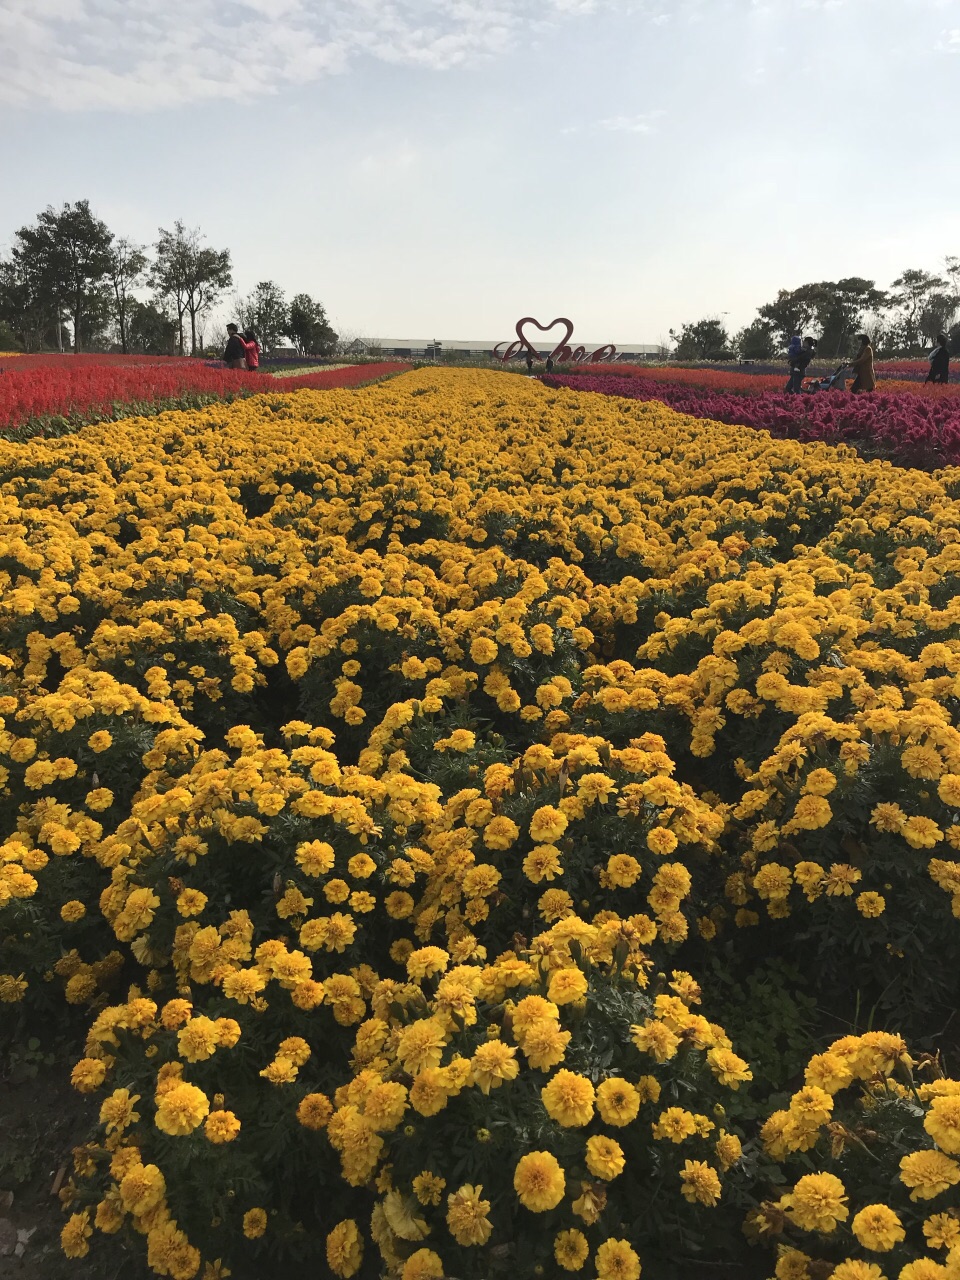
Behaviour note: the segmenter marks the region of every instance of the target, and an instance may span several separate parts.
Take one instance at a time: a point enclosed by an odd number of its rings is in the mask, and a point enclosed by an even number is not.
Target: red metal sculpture
[[[582,345],[573,350],[570,345],[574,327],[572,322],[565,317],[558,318],[546,325],[542,325],[534,317],[525,317],[516,324],[517,339],[508,345],[506,351],[502,352],[503,342],[497,344],[492,353],[493,359],[499,359],[505,363],[525,352],[530,356],[539,359],[541,355],[524,332],[525,326],[532,325],[544,334],[559,325],[565,326],[565,335],[554,348],[548,358],[555,363],[582,362],[588,359],[592,362],[610,361],[616,359],[617,349],[613,344],[606,344],[595,351],[588,357],[586,350]]]

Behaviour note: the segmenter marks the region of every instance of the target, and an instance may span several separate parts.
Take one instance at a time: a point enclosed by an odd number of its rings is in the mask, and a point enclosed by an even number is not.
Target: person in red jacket
[[[259,366],[260,347],[253,330],[248,330],[243,335],[243,340],[245,351],[246,366],[249,371],[256,371]]]

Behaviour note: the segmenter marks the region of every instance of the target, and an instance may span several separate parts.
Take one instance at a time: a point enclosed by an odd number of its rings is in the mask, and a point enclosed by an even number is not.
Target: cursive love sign
[[[555,363],[582,362],[598,362],[616,359],[617,349],[613,344],[606,344],[589,355],[582,345],[573,349],[570,344],[574,329],[573,322],[561,316],[545,326],[532,317],[525,317],[516,323],[517,339],[509,344],[504,352],[505,342],[498,343],[492,353],[492,357],[505,363],[525,352],[531,357],[539,359],[540,355],[524,331],[527,326],[533,326],[543,334],[561,325],[565,327],[565,333],[548,358]]]

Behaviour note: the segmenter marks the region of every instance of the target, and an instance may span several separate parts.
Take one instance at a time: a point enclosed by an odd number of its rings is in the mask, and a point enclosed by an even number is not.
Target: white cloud
[[[941,51],[953,53],[960,53],[960,28],[954,28],[943,32],[937,47]]]
[[[245,99],[345,70],[359,56],[444,71],[480,56],[502,53],[527,32],[623,5],[627,0],[83,0],[2,0],[0,7],[0,102],[13,106],[44,105],[63,110],[100,109],[148,110],[214,99]]]
[[[639,115],[629,116],[622,115],[605,118],[598,121],[596,126],[599,130],[618,132],[628,132],[642,134],[654,133],[656,129],[656,123],[665,113],[661,110],[654,110]]]

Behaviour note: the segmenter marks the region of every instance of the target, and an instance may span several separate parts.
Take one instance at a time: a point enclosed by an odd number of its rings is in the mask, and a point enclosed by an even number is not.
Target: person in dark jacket
[[[802,383],[808,367],[816,353],[816,341],[810,336],[804,338],[800,350],[790,357],[790,375],[786,389],[786,393],[801,393]]]
[[[945,384],[949,382],[950,357],[949,338],[945,333],[938,333],[935,345],[929,354],[930,370],[926,379],[926,383]]]
[[[225,367],[233,369],[246,369],[246,346],[240,335],[237,324],[227,324],[228,337],[222,358]]]

